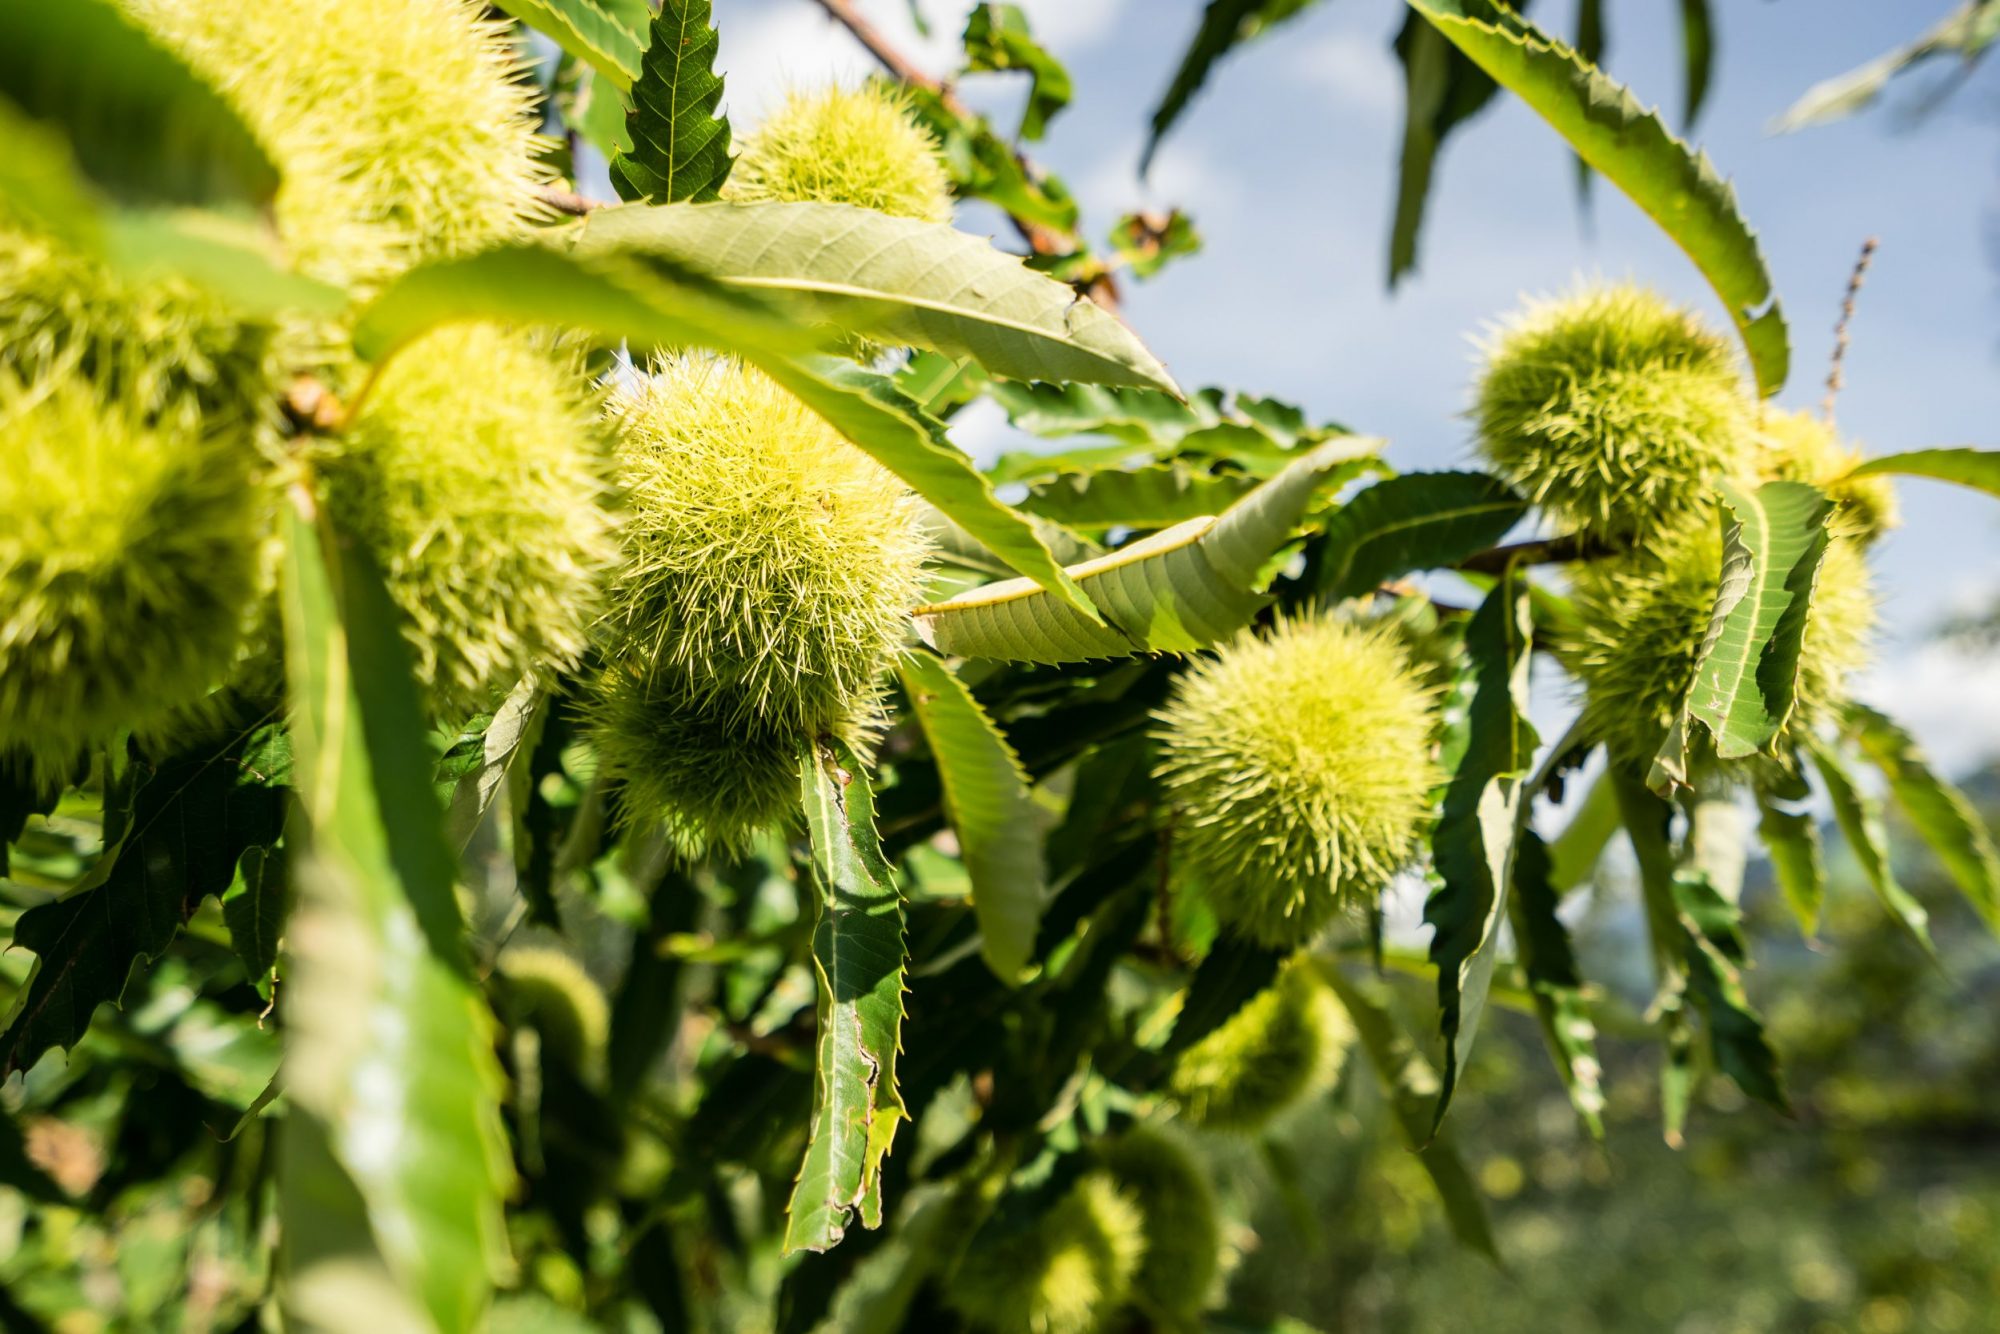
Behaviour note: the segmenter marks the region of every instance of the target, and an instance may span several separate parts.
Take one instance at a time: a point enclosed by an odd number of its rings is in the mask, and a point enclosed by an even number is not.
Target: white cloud
[[[1315,88],[1334,105],[1374,120],[1390,121],[1400,113],[1404,95],[1393,54],[1375,34],[1343,30],[1295,45],[1284,65],[1294,78]]]

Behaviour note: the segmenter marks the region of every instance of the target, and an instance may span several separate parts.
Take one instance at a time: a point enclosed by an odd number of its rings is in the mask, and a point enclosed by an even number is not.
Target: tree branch
[[[534,199],[562,214],[579,217],[586,216],[593,211],[606,206],[602,201],[594,200],[576,193],[548,186],[538,186],[533,191]]]

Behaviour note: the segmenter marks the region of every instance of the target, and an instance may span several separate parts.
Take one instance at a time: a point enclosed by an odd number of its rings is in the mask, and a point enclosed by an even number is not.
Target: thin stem
[[[1878,238],[1871,236],[1864,240],[1848,283],[1845,296],[1835,328],[1835,341],[1821,414],[1830,428],[1835,423],[1835,400],[1844,383],[1844,361],[1850,342],[1849,329],[1856,311],[1856,301],[1879,243]]]

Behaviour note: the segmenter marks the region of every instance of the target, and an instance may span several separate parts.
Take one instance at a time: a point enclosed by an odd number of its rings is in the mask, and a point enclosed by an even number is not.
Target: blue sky
[[[1395,0],[1330,0],[1222,65],[1141,184],[1135,171],[1146,118],[1199,16],[1201,0],[1028,0],[1034,28],[1070,67],[1080,96],[1033,154],[1068,180],[1099,230],[1136,205],[1186,207],[1206,237],[1204,253],[1129,291],[1125,314],[1182,381],[1271,393],[1390,441],[1389,458],[1405,469],[1459,466],[1471,459],[1464,410],[1475,332],[1527,295],[1562,288],[1580,275],[1630,276],[1723,317],[1699,276],[1655,226],[1601,180],[1587,223],[1575,208],[1572,159],[1533,112],[1505,97],[1447,143],[1432,196],[1420,270],[1391,295],[1382,281],[1402,110],[1401,73],[1388,47],[1404,15]],[[1838,419],[1872,453],[1954,443],[2000,447],[2000,266],[1990,251],[2000,215],[2000,62],[1982,71],[1917,129],[1900,113],[1931,80],[1919,74],[1862,117],[1781,137],[1765,126],[1810,85],[1905,41],[1953,7],[1952,0],[1710,0],[1719,27],[1716,81],[1695,136],[1736,184],[1744,212],[1760,233],[1793,329],[1794,375],[1781,403],[1817,404],[1844,285],[1863,237],[1882,240],[1861,304]],[[1940,760],[1955,767],[2000,751],[2000,671],[1925,638],[1943,614],[2000,591],[2000,506],[1970,491],[1913,481],[1902,488],[1906,521],[1875,562],[1886,605],[1884,659],[1860,692],[1909,721]],[[866,75],[872,62],[808,0],[722,0],[716,5],[731,116],[748,125],[786,86]],[[1677,118],[1681,101],[1677,0],[1628,0],[1611,6],[1610,72]],[[862,9],[930,71],[948,72],[965,0],[923,0],[933,37],[916,36],[905,0],[863,0]],[[1011,442],[990,413],[965,423],[959,443],[982,457]],[[1011,109],[1016,81],[989,75],[965,89],[981,105]],[[1537,20],[1567,34],[1575,0],[1541,0]],[[1011,236],[991,214],[966,210],[961,226]]]

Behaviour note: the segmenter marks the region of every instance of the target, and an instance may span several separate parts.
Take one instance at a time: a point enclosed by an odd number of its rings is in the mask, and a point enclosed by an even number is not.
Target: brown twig
[[[815,0],[819,7],[844,28],[898,81],[937,95],[947,112],[966,120],[978,120],[978,115],[957,96],[949,85],[923,71],[889,41],[877,27],[856,10],[851,0]],[[1036,256],[1064,256],[1079,249],[1077,236],[1010,213],[1008,217]],[[1086,291],[1100,305],[1115,312],[1120,298],[1115,280],[1107,271],[1091,277]],[[1016,151],[1015,158],[1031,178],[1040,177],[1039,169],[1027,158]]]
[[[1836,398],[1844,383],[1843,364],[1850,340],[1849,329],[1855,313],[1857,296],[1862,287],[1874,253],[1879,243],[1878,238],[1872,236],[1865,239],[1849,280],[1840,315],[1835,327],[1835,341],[1821,414],[1830,428],[1834,424]]]
[[[602,201],[593,200],[576,193],[549,186],[538,186],[532,191],[536,200],[562,214],[579,217],[586,216],[593,211],[606,206]]]

